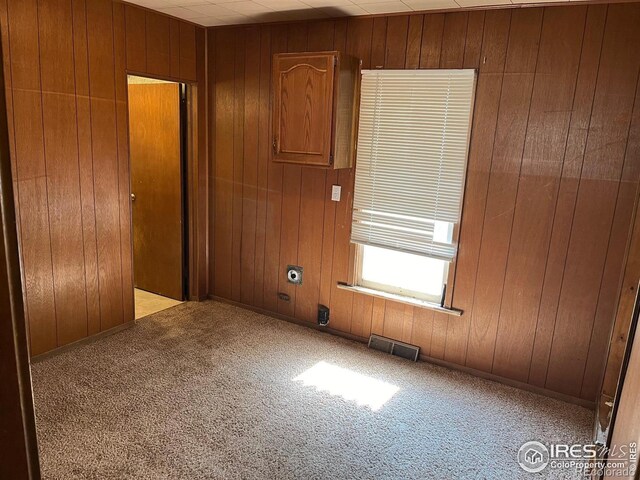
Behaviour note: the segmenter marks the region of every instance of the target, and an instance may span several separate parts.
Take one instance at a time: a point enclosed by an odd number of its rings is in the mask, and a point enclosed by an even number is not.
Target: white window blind
[[[475,70],[366,70],[362,72],[361,99],[351,240],[355,243],[393,249],[450,261],[455,257],[456,249],[453,238],[453,226],[459,222],[466,167],[475,84]]]

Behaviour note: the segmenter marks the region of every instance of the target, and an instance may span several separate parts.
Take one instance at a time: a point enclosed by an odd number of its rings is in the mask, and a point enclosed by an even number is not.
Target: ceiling
[[[555,0],[126,0],[130,2],[205,26],[210,26],[285,21],[365,15],[448,9],[455,9],[482,6],[490,6],[526,3],[548,3]]]

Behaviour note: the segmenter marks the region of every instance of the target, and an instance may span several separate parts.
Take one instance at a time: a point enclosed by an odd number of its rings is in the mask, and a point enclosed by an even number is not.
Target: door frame
[[[640,441],[640,427],[637,423],[636,406],[640,398],[640,383],[638,379],[640,375],[640,334],[638,330],[640,313],[640,296],[636,295],[631,323],[626,347],[622,361],[622,365],[611,412],[609,427],[607,431],[605,457],[608,457],[608,449],[631,445]],[[635,479],[640,478],[640,462],[637,457],[633,459],[624,455],[629,468],[635,468]],[[614,478],[613,474],[609,472],[604,477],[605,479]],[[607,461],[616,463],[616,457]],[[627,476],[629,480],[633,477]]]
[[[198,221],[200,210],[205,207],[199,205],[198,173],[201,167],[201,163],[206,162],[206,158],[200,158],[199,131],[198,120],[205,114],[198,111],[199,101],[199,83],[178,78],[151,74],[127,69],[125,73],[126,77],[127,121],[127,135],[129,178],[129,208],[131,221],[129,226],[131,234],[131,261],[133,266],[133,225],[132,204],[130,196],[131,188],[131,179],[130,170],[131,164],[129,130],[129,87],[128,76],[135,76],[186,85],[186,97],[187,129],[185,133],[186,141],[186,157],[181,158],[182,170],[186,174],[181,180],[183,190],[182,194],[184,205],[183,212],[183,249],[187,254],[184,266],[187,272],[185,295],[184,301],[200,301],[207,298],[207,292],[203,290],[200,280],[203,270],[206,275],[207,265],[202,263],[208,259],[200,260],[199,255],[203,234],[200,228],[204,228],[205,244],[208,240],[206,236],[207,224],[199,228]],[[185,280],[183,278],[183,289]],[[131,271],[133,276],[133,267]]]
[[[16,224],[12,174],[11,169],[5,97],[5,88],[0,89],[0,173],[0,218],[2,225],[0,233],[0,346],[0,410],[3,427],[0,431],[0,450],[4,459],[11,459],[11,461],[0,461],[0,477],[20,479],[40,479],[40,472],[34,412],[27,331],[24,309]],[[0,63],[0,85],[3,85],[3,67]]]

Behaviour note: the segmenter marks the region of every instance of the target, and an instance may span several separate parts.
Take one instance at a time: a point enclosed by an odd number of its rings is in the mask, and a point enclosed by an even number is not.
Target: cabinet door
[[[332,135],[332,122],[334,98],[334,69],[335,55],[328,53],[320,54],[277,54],[274,59],[274,105],[273,109],[274,161],[327,166],[331,165]]]

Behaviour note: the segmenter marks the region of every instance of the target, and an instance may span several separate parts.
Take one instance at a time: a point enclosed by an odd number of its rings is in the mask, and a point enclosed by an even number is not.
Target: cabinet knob
[[[273,140],[273,145],[272,145],[274,153],[278,152],[277,151],[277,141],[275,137]]]

